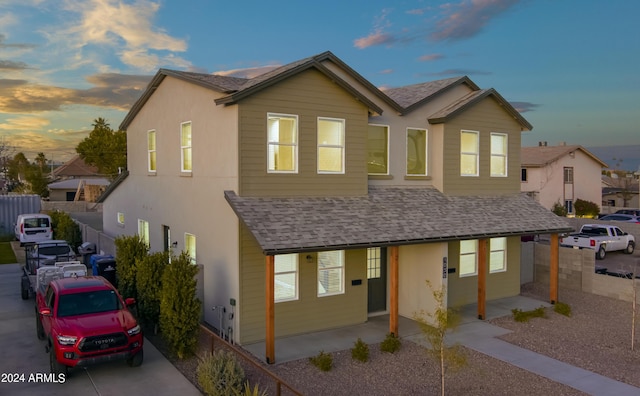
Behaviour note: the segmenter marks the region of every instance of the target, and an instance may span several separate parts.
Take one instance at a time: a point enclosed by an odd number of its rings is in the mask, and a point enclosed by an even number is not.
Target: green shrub
[[[82,243],[82,237],[79,225],[65,212],[57,211],[52,211],[48,213],[52,220],[53,238],[59,240],[65,240],[75,251]]]
[[[517,308],[512,310],[512,313],[515,321],[520,322],[528,322],[531,318],[540,317],[545,318],[545,310],[542,306],[530,311],[523,311]]]
[[[197,368],[197,379],[200,386],[206,395],[213,396],[218,396],[241,395],[244,390],[243,385],[245,378],[245,373],[232,352],[227,352],[223,350],[219,350],[212,354],[208,354],[199,364]]]
[[[567,214],[566,208],[558,201],[556,201],[553,205],[551,209],[552,212],[558,216],[565,217]]]
[[[365,343],[359,338],[358,338],[354,346],[351,350],[352,358],[359,361],[363,362],[367,362],[369,359],[369,346]]]
[[[160,296],[162,285],[162,275],[166,266],[169,264],[169,252],[157,252],[146,256],[136,261],[136,286],[138,297],[138,312],[141,320],[145,325],[154,326],[159,323],[160,311]]]
[[[139,235],[133,235],[131,236],[120,236],[115,239],[116,255],[116,275],[119,293],[125,298],[132,297],[137,299],[136,276],[136,266],[138,261],[146,257],[149,248]]]
[[[201,310],[201,302],[196,296],[197,282],[195,278],[199,270],[197,266],[191,264],[190,258],[185,251],[177,257],[173,257],[170,264],[165,267],[162,278],[162,285],[160,301],[160,328],[163,336],[171,350],[178,358],[183,359],[192,355],[195,351],[197,344]]]
[[[250,386],[249,382],[247,380],[244,385],[244,391],[240,392],[235,392],[235,396],[267,396],[267,394],[266,390],[260,391],[258,387],[258,385],[255,385],[253,389]]]
[[[394,353],[399,350],[401,346],[401,342],[399,338],[395,335],[392,333],[388,333],[383,341],[380,346],[381,351],[390,353]]]
[[[554,306],[554,310],[555,312],[563,315],[569,317],[571,316],[571,308],[568,304],[564,303],[557,301]]]
[[[333,363],[332,355],[324,352],[325,351],[321,351],[317,356],[311,357],[309,359],[311,363],[322,371],[326,372],[331,370]]]
[[[576,199],[574,206],[576,216],[580,217],[597,218],[600,212],[600,208],[597,204],[593,202],[580,199]]]

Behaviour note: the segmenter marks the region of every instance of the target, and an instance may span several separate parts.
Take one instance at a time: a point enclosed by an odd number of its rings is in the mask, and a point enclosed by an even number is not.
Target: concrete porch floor
[[[288,337],[276,338],[275,343],[275,356],[276,364],[309,357],[317,355],[320,351],[333,352],[352,348],[356,340],[360,337],[366,344],[374,344],[383,341],[389,331],[389,314],[369,317],[367,322],[361,324],[335,329]],[[478,342],[479,338],[490,338],[504,334],[509,331],[490,324],[486,321],[477,319],[477,304],[472,304],[462,307],[459,311],[461,315],[461,323],[457,329],[447,337],[447,342],[464,344],[468,342]],[[532,310],[541,306],[551,306],[547,302],[521,296],[505,298],[486,302],[486,315],[488,320],[512,314],[511,310],[516,308],[525,311]],[[411,319],[399,316],[399,337],[418,343],[424,342],[418,323]],[[265,362],[265,342],[243,345],[243,348],[259,359]]]

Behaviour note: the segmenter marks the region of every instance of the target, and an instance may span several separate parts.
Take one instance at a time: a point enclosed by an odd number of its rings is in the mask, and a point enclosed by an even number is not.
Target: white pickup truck
[[[596,251],[596,259],[604,259],[606,252],[623,250],[625,254],[631,254],[634,252],[635,244],[634,236],[623,231],[619,227],[615,226],[599,224],[584,224],[578,233],[568,235],[560,239],[560,245],[577,249],[590,249]]]

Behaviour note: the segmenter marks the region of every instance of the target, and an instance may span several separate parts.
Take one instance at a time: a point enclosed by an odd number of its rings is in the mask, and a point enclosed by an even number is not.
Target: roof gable
[[[443,93],[463,84],[468,86],[472,90],[479,90],[478,86],[466,76],[439,80],[417,84],[389,89],[382,91],[403,108],[402,113],[408,113],[426,102],[431,100]]]
[[[101,176],[98,172],[98,168],[92,165],[88,165],[84,162],[80,156],[76,155],[71,159],[65,162],[64,164],[53,170],[52,175],[55,178],[63,178],[86,177],[97,177]]]
[[[568,145],[550,146],[542,146],[522,147],[521,152],[521,166],[538,167],[544,167],[577,150],[582,152],[596,162],[602,167],[606,168],[608,165],[583,147],[579,145]]]

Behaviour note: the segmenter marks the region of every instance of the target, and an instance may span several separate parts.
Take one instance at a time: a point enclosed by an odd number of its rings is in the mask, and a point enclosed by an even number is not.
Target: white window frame
[[[298,115],[278,113],[267,113],[267,173],[298,173],[298,153],[299,131],[299,124]],[[279,118],[294,119],[295,124],[294,137],[294,143],[282,143],[278,141],[273,141],[270,139],[269,126],[269,120],[273,118]],[[294,159],[293,170],[282,170],[272,169],[270,154],[272,147],[282,147],[280,146],[294,147]]]
[[[149,222],[145,220],[141,219],[138,219],[138,234],[149,248],[150,245],[149,224]]]
[[[186,173],[191,173],[193,169],[193,153],[192,149],[193,139],[192,121],[187,121],[180,124],[180,144],[181,150],[180,148],[181,158],[181,172]],[[185,129],[184,129],[186,125],[189,125],[189,145],[183,145]],[[190,155],[190,168],[188,169],[186,168],[185,157],[185,151],[188,151]]]
[[[428,176],[429,168],[428,164],[429,160],[428,146],[429,136],[427,128],[419,128],[407,127],[405,137],[406,138],[405,151],[405,176]],[[409,155],[409,131],[424,131],[425,136],[424,157],[424,173],[410,174],[408,169]]]
[[[191,264],[195,264],[197,263],[196,258],[196,237],[194,234],[188,233],[185,232],[184,237],[184,241],[185,251],[189,257]]]
[[[367,170],[369,175],[389,175],[390,170],[389,169],[389,148],[390,140],[389,142],[390,134],[390,126],[381,124],[368,124],[369,127],[378,127],[386,129],[386,134],[385,149],[386,153],[385,164],[386,171],[383,173],[372,173]],[[370,154],[369,147],[367,147],[367,157]],[[367,141],[369,142],[369,138]],[[367,166],[368,168],[368,163]]]
[[[277,284],[279,276],[295,274],[293,296],[284,297],[278,298],[277,291],[273,301],[276,303],[291,301],[295,301],[299,299],[299,256],[296,252],[292,254],[276,255],[274,257],[274,290],[277,290]],[[292,270],[278,270],[279,264],[279,259],[285,259],[283,258],[294,259],[295,268]]]
[[[317,297],[324,297],[343,294],[345,293],[345,250],[340,250],[338,251],[318,252],[318,265],[317,269],[318,281],[318,286]],[[340,286],[338,291],[331,292],[326,290],[323,293],[320,288],[322,285],[320,281],[321,276],[325,272],[329,272],[339,270],[340,272]],[[329,266],[322,268],[320,266],[321,261],[324,260],[322,256],[328,253],[335,253],[339,253],[339,263],[333,266]]]
[[[346,120],[337,118],[325,117],[318,117],[316,125],[317,125],[317,170],[318,174],[345,174],[345,154],[346,124]],[[338,122],[342,125],[341,136],[341,144],[336,145],[334,144],[326,144],[319,141],[320,136],[319,131],[319,125],[321,120],[326,121]],[[333,148],[341,150],[341,169],[338,171],[320,170],[321,157],[320,152],[322,148]]]
[[[490,132],[491,141],[490,139],[491,150],[490,173],[491,177],[508,177],[508,136],[506,133]],[[495,151],[496,147],[494,147],[493,142],[493,137],[499,136],[504,138],[503,145],[504,143],[504,153],[499,153]],[[493,160],[499,158],[504,162],[504,173],[496,173],[493,166]]]
[[[477,276],[478,270],[478,239],[474,240],[468,240],[460,241],[459,266],[459,277],[464,277]],[[473,265],[473,272],[463,272],[462,265],[463,257],[473,257],[474,264]],[[463,253],[463,244],[469,244],[473,242],[474,246],[473,250],[467,250]]]
[[[480,147],[479,131],[465,130],[461,130],[460,139],[461,140],[460,147],[460,175],[464,177],[475,177],[479,176],[479,153]],[[466,151],[462,151],[462,138],[463,134],[474,134],[476,137],[476,152]],[[475,167],[476,171],[474,174],[468,173],[469,174],[463,173],[462,160],[462,156],[475,156]]]
[[[148,164],[148,172],[153,173],[157,173],[157,134],[155,130],[150,130],[147,132]],[[153,139],[153,147],[151,145]]]
[[[508,241],[506,237],[500,237],[498,238],[491,238],[489,242],[490,257],[489,262],[489,272],[492,273],[507,272],[507,245]],[[498,257],[501,257],[502,266],[496,267]],[[501,239],[503,242],[503,247],[496,246]]]
[[[124,226],[125,224],[125,216],[123,212],[117,212],[117,224],[121,226]]]

